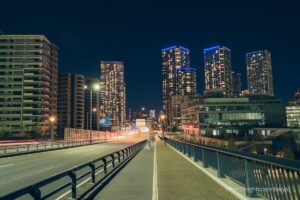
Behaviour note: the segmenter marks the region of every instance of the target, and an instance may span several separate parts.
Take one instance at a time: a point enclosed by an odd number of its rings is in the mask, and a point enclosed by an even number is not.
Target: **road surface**
[[[9,193],[42,180],[56,174],[73,167],[89,161],[100,157],[106,154],[125,147],[138,141],[138,140],[126,140],[113,143],[105,143],[72,148],[53,151],[31,154],[12,157],[4,158],[0,158],[0,175],[1,179],[0,184],[0,196],[2,196]]]

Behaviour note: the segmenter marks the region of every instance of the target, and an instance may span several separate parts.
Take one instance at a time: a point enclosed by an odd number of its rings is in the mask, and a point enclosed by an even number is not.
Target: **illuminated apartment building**
[[[205,89],[207,93],[211,92],[212,91],[222,91],[224,96],[232,96],[232,83],[231,56],[231,50],[223,46],[215,46],[215,47],[204,49],[204,55],[205,77]]]
[[[259,51],[248,53],[246,55],[247,72],[248,84],[248,89],[250,94],[259,95],[261,95],[274,96],[272,72],[271,55],[267,50],[261,50]]]
[[[184,67],[177,69],[177,90],[176,94],[179,95],[189,95],[196,94],[197,92],[197,85],[196,76],[197,78],[196,72],[196,68],[190,67]]]
[[[51,127],[56,129],[56,124],[51,124],[50,120],[50,116],[56,118],[57,112],[57,93],[58,59],[58,48],[43,35],[0,35],[0,122],[0,136],[8,138],[25,138],[38,137],[42,135],[50,135]]]
[[[233,83],[232,89],[232,93],[234,97],[240,97],[241,95],[241,74],[239,73],[232,72],[232,85]]]
[[[163,92],[162,90],[163,96],[163,111],[165,112],[168,125],[171,121],[170,116],[170,110],[169,110],[171,102],[171,96],[177,95],[179,89],[178,84],[179,86],[177,75],[177,71],[184,67],[189,66],[190,66],[190,50],[181,46],[173,46],[168,48],[162,49],[162,76],[163,74],[162,86]]]
[[[104,92],[101,92],[101,101],[100,116],[109,116],[112,128],[117,130],[125,126],[126,120],[126,96],[125,89],[124,70],[124,66],[123,62],[115,61],[101,61],[101,73],[100,80],[102,87],[103,85]]]

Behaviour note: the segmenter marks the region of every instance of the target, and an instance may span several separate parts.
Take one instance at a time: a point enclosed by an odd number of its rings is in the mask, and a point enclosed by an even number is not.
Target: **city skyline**
[[[65,3],[54,3],[50,5],[46,2],[40,5],[20,3],[14,6],[19,11],[6,20],[0,22],[0,30],[7,34],[44,34],[59,47],[59,72],[69,72],[83,74],[88,78],[98,78],[99,70],[99,60],[123,60],[125,67],[125,81],[127,85],[127,107],[136,110],[143,106],[160,110],[162,101],[161,86],[161,65],[160,54],[162,48],[174,45],[181,45],[190,49],[191,55],[191,66],[197,68],[198,91],[203,94],[204,84],[204,65],[202,53],[204,49],[217,44],[224,45],[232,50],[232,68],[237,73],[241,73],[243,89],[246,89],[246,68],[245,53],[261,49],[268,49],[272,54],[273,75],[275,96],[287,101],[299,86],[297,82],[297,52],[296,48],[300,42],[297,36],[300,32],[292,27],[299,18],[297,12],[297,5],[280,5],[275,2],[264,2],[254,1],[250,3],[219,3],[217,7],[211,3],[189,3],[182,5],[184,9],[182,18],[178,18],[176,31],[173,30],[175,22],[166,23],[160,22],[160,18],[169,14],[174,10],[180,10],[180,6],[172,5],[170,9],[167,3],[152,3],[146,4],[156,11],[156,17],[140,4],[122,3],[115,7],[109,3],[100,4],[82,5],[74,3],[71,10],[65,11],[69,4]],[[104,9],[100,12],[96,11],[98,6],[116,9],[114,18],[107,14],[109,12]],[[43,12],[36,12],[29,16],[24,12],[29,5],[38,11],[43,5]],[[200,7],[213,7],[215,11],[207,18],[208,12]],[[217,13],[226,11],[227,15],[220,19]],[[0,13],[3,18],[9,14],[8,10]],[[275,15],[279,9],[285,15]],[[12,2],[5,2],[6,7],[11,6]],[[211,25],[218,20],[220,20],[218,26]],[[80,9],[92,11],[82,13]],[[239,14],[239,19],[234,18],[235,14]],[[52,15],[53,9],[58,15]],[[249,28],[255,24],[255,29]],[[255,7],[256,13],[251,12]],[[233,8],[237,8],[232,14]],[[135,84],[136,80],[141,84]],[[20,21],[21,16],[24,20]]]

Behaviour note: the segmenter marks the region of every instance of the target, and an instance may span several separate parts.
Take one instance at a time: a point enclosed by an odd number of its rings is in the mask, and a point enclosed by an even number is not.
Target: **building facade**
[[[232,79],[233,87],[232,85],[233,93],[232,91],[233,97],[240,97],[241,95],[241,74],[239,73],[232,72]]]
[[[247,75],[248,85],[249,94],[260,95],[274,96],[273,82],[272,71],[271,54],[269,51],[265,50],[261,50],[259,51],[251,52],[246,54]]]
[[[168,48],[162,49],[162,72],[163,78],[162,82],[163,106],[163,110],[166,115],[166,123],[170,125],[170,109],[169,111],[171,100],[171,96],[177,95],[178,89],[178,84],[180,84],[177,77],[178,77],[177,72],[180,69],[184,67],[190,66],[190,50],[181,46],[173,46]]]
[[[289,100],[288,106],[286,107],[287,123],[287,127],[296,128],[300,127],[300,91],[299,89],[293,94],[295,95],[291,98]]]
[[[57,91],[58,69],[58,48],[43,35],[3,35],[0,35],[0,126],[0,135],[5,138],[32,138],[44,136],[50,136],[52,128],[56,130],[56,123],[49,120],[51,115],[56,119],[57,111]]]
[[[192,95],[197,93],[197,79],[196,68],[190,67],[183,67],[177,69],[177,90],[176,95]]]
[[[85,78],[83,75],[70,73],[60,73],[58,76],[58,94],[57,99],[58,97],[57,110],[57,131],[61,139],[64,132],[64,128],[73,128],[84,129],[84,109],[85,93],[84,89],[85,83]]]
[[[126,123],[126,93],[125,89],[124,70],[124,66],[123,62],[115,61],[101,61],[101,72],[100,81],[104,88],[104,92],[101,92],[101,103],[100,116],[109,116],[111,121],[111,125],[113,129],[119,130],[120,128],[124,128]]]
[[[200,103],[201,97],[197,94],[193,94],[195,95],[183,95],[173,96],[171,97],[170,112],[171,123],[170,126],[173,130],[177,130],[182,128],[182,120],[181,111],[187,107],[189,107]]]
[[[232,79],[231,54],[231,50],[226,47],[222,46],[216,46],[210,48],[204,49],[204,55],[205,77],[205,90],[212,91],[221,89],[223,92],[224,96],[228,96],[228,97],[232,96]]]
[[[247,133],[254,128],[264,127],[273,128],[281,128],[286,126],[285,105],[278,99],[273,98],[251,97],[241,97],[239,98],[206,98],[202,104],[189,107],[182,110],[182,122],[184,127],[189,127],[196,128],[199,134],[206,135],[214,135],[214,136],[228,133],[243,134]]]

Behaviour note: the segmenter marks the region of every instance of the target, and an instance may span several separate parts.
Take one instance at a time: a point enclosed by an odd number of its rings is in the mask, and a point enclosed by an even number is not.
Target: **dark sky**
[[[124,61],[127,90],[127,108],[137,109],[142,106],[159,109],[161,105],[161,49],[176,44],[184,46],[191,50],[191,65],[198,69],[198,91],[203,94],[204,79],[203,56],[203,48],[218,44],[226,46],[232,50],[232,62],[233,70],[242,73],[243,81],[243,88],[246,88],[246,78],[245,53],[253,50],[268,49],[272,54],[274,84],[276,96],[286,101],[300,85],[299,81],[300,67],[299,60],[300,54],[300,4],[295,1],[244,0],[184,1],[127,1],[100,0],[96,1],[37,0],[16,1],[12,0],[1,2],[0,21],[0,31],[9,34],[43,34],[59,46],[59,71],[82,73],[91,78],[100,77],[99,66],[100,60],[117,60]]]

